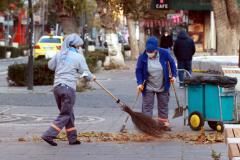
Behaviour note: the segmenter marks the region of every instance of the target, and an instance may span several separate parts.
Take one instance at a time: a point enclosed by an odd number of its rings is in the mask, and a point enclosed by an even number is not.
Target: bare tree
[[[18,9],[23,7],[24,1],[25,0],[1,0],[0,3],[0,11],[5,11],[11,9]]]
[[[39,0],[34,6],[35,11],[39,10],[43,1],[46,1],[48,7],[47,8],[48,11],[46,16],[49,17],[47,19],[48,24],[53,25],[57,24],[58,23],[62,26],[64,33],[68,34],[71,33],[76,32],[74,33],[79,33],[80,31],[79,26],[80,28],[79,22],[81,21],[80,17],[84,14],[88,14],[93,13],[94,10],[96,10],[96,5],[95,1],[91,1],[91,3],[87,0]]]
[[[106,40],[108,47],[108,51],[109,55],[106,59],[105,64],[104,62],[105,67],[120,67],[125,66],[125,64],[123,56],[121,52],[121,46],[118,42],[118,37],[116,32],[116,28],[118,23],[118,19],[117,17],[120,11],[120,6],[117,0],[116,1],[112,0],[96,0],[98,7],[98,12],[100,16],[101,22],[101,26],[105,29],[106,33]]]
[[[127,18],[127,22],[129,34],[130,43],[131,51],[131,59],[133,59],[133,60],[137,58],[140,51],[142,52],[145,41],[144,32],[143,26],[140,25],[140,33],[139,42],[138,41],[136,38],[136,26],[137,24],[138,26],[140,21],[150,9],[150,5],[151,1],[149,0],[121,0],[122,6],[124,13],[124,14]]]

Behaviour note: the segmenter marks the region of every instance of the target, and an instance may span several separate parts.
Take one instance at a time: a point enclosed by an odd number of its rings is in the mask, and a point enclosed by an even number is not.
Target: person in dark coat
[[[186,31],[182,30],[183,31],[180,31],[174,45],[174,54],[177,60],[178,68],[179,69],[183,69],[187,70],[191,75],[192,71],[192,58],[195,52],[195,45],[193,40],[187,35]],[[183,71],[178,71],[180,83],[180,88],[183,88],[183,78],[184,74]]]
[[[167,49],[171,49],[173,45],[173,42],[172,35],[169,34],[169,31],[166,30],[162,36],[161,35],[160,47],[163,48]]]

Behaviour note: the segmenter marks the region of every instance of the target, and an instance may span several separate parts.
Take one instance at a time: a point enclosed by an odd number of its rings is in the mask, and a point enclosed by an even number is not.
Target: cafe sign
[[[169,9],[169,0],[155,0],[151,1],[154,3],[154,8],[157,9]]]

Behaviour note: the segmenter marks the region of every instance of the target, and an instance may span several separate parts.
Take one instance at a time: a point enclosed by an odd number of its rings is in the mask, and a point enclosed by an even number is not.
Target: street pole
[[[89,54],[88,53],[88,47],[89,43],[88,38],[89,38],[88,29],[88,25],[87,12],[86,11],[84,12],[85,20],[84,33],[84,37],[85,47],[84,45],[85,49],[85,55]]]
[[[33,90],[33,48],[32,44],[33,30],[33,20],[32,5],[32,1],[30,0],[28,0],[28,8],[29,18],[28,16],[29,20],[29,25],[28,29],[29,28],[28,32],[29,40],[29,48],[30,52],[28,58],[28,90]]]
[[[10,32],[10,15],[11,13],[9,9],[8,11],[8,17],[7,15],[8,19],[7,30],[7,46],[11,45],[10,44],[10,36],[9,38]]]
[[[45,27],[45,1],[43,1],[42,4],[42,11],[41,9],[42,13],[41,12],[42,15],[42,35],[44,35]]]
[[[238,48],[239,54],[238,66],[240,69],[240,39],[239,42],[239,50]]]

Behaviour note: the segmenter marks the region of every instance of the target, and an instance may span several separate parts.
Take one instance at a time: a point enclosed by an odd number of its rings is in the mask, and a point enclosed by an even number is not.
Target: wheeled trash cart
[[[237,99],[237,93],[235,90],[235,86],[237,82],[236,78],[217,76],[206,77],[202,76],[198,76],[196,77],[191,77],[184,80],[186,96],[186,106],[188,113],[188,123],[193,130],[200,130],[204,125],[207,120],[209,127],[220,132],[224,131],[223,130],[223,123],[239,123],[238,111],[236,103]]]

